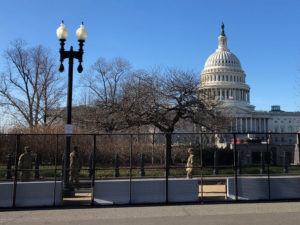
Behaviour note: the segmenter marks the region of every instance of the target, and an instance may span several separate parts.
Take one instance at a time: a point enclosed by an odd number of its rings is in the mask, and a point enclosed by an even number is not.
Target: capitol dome
[[[229,51],[221,51],[217,50],[216,52],[209,56],[205,63],[204,70],[212,69],[216,68],[225,67],[229,69],[238,70],[242,70],[240,62],[236,56],[228,50]]]
[[[246,75],[242,69],[241,64],[239,60],[227,47],[227,38],[224,31],[224,25],[222,22],[222,30],[220,35],[218,38],[219,43],[218,48],[214,53],[209,56],[205,63],[204,68],[200,76],[202,80],[198,86],[199,95],[211,99],[221,100],[224,104],[224,106],[234,106],[246,108],[254,108],[250,104],[250,87],[245,83]]]
[[[209,56],[205,63],[204,69],[203,71],[214,69],[218,68],[231,69],[234,71],[242,71],[242,70],[240,62],[236,56],[232,53],[230,51],[227,47],[227,38],[224,31],[224,24],[222,24],[222,30],[221,34],[218,39],[219,40],[219,44],[218,48],[214,53]]]

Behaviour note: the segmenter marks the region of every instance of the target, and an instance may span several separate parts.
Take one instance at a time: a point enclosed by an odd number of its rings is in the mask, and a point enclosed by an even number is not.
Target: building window
[[[228,76],[226,76],[226,81],[228,81]]]
[[[232,81],[232,76],[230,76],[230,81]]]

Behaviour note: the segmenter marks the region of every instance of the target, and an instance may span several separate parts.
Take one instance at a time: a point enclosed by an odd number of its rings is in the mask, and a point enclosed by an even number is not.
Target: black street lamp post
[[[79,51],[74,51],[72,45],[69,51],[65,51],[64,46],[66,40],[68,36],[68,31],[65,26],[63,20],[61,24],[57,31],[56,31],[58,39],[60,40],[60,62],[59,71],[62,72],[64,71],[63,61],[67,58],[69,59],[68,81],[67,104],[67,124],[71,129],[68,131],[65,130],[66,133],[72,133],[72,97],[73,77],[73,66],[74,58],[78,60],[79,64],[77,70],[80,74],[83,70],[82,64],[82,57],[84,52],[83,49],[83,44],[87,37],[87,32],[84,27],[83,22],[76,31],[76,35],[79,42]],[[74,195],[73,187],[70,186],[69,180],[70,158],[71,139],[70,135],[66,135],[66,148],[64,158],[64,173],[63,180],[64,178],[63,195],[65,197],[70,197]]]

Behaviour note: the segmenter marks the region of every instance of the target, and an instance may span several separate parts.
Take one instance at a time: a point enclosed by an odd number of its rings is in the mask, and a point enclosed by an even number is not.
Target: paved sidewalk
[[[192,225],[196,224],[207,225],[226,225],[243,224],[248,225],[252,224],[277,225],[291,225],[299,224],[300,218],[300,202],[290,202],[278,203],[254,203],[232,204],[183,205],[175,206],[151,206],[117,207],[95,208],[86,208],[68,209],[64,208],[58,209],[43,209],[29,210],[31,209],[12,211],[0,211],[0,225],[14,225],[18,224],[27,225],[39,225],[43,224],[52,225],[97,225],[101,224],[114,225],[133,225],[137,224],[150,225],[181,225],[185,224]]]

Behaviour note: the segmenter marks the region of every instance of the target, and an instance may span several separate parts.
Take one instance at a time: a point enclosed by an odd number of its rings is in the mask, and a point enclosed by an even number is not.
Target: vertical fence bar
[[[237,142],[236,137],[236,133],[233,134],[234,138],[234,165],[235,181],[235,200],[238,201],[238,183],[237,168],[237,151],[236,144]]]
[[[271,156],[269,150],[269,138],[270,138],[268,134],[266,132],[266,146],[267,150],[266,148],[267,152],[267,170],[268,186],[268,200],[271,200],[271,188],[270,184],[271,186],[270,181],[270,158]]]
[[[152,154],[152,159],[151,160],[153,166],[154,164],[154,147],[155,141],[154,137],[155,139],[155,135],[153,132],[152,137],[152,150],[151,148]]]
[[[92,190],[91,205],[94,205],[94,188],[95,184],[96,164],[96,151],[97,145],[96,147],[97,141],[97,136],[95,133],[93,136],[93,157],[92,162],[93,160],[92,167],[92,172],[93,170],[92,179],[92,185],[91,183]]]
[[[132,156],[133,146],[133,142],[132,133],[130,136],[130,172],[129,174],[130,178],[129,176],[130,181],[129,186],[129,195],[130,193],[129,200],[129,204],[133,203],[132,202]]]
[[[168,133],[166,133],[166,152],[165,156],[166,154],[165,161],[165,181],[166,183],[165,188],[166,198],[165,202],[168,203],[168,187],[169,171],[169,161],[171,148],[172,134]]]
[[[203,133],[201,133],[200,136],[201,140],[200,138],[200,155],[201,171],[201,200],[203,203],[203,148],[204,144],[203,139]]]
[[[15,208],[16,198],[17,183],[18,175],[18,157],[20,146],[20,136],[18,133],[16,139],[17,143],[16,142],[15,158],[15,166],[14,177],[13,194],[13,200],[12,207]]]
[[[56,176],[57,170],[57,166],[58,150],[58,134],[56,134],[56,148],[55,157],[55,161],[54,176],[54,193],[53,206],[57,205],[56,204],[56,189],[57,175]]]

